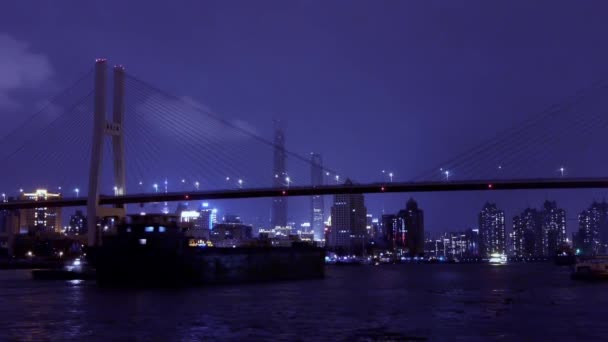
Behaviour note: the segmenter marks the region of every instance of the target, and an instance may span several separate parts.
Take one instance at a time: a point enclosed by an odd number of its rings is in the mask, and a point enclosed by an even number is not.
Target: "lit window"
[[[145,227],[145,232],[154,232],[154,227],[152,226],[149,226]]]
[[[133,232],[132,231],[131,227],[127,227],[126,232],[131,233],[129,232]]]
[[[166,231],[166,228],[163,226],[159,226],[158,228],[158,232],[162,233]]]
[[[142,245],[146,245],[147,241],[146,239],[139,239],[139,244]]]

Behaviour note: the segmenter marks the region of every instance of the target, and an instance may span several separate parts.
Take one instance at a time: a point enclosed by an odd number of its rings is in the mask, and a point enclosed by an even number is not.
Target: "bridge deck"
[[[294,186],[282,189],[272,188],[262,188],[202,191],[143,194],[134,194],[122,196],[101,196],[100,205],[114,205],[134,203],[167,202],[190,200],[237,199],[288,196],[301,196],[347,194],[420,192],[484,191],[517,190],[548,189],[577,189],[608,188],[608,178],[562,179],[564,178],[552,179],[495,180],[458,181],[428,182],[404,182],[342,185],[304,186]],[[30,201],[13,201],[0,203],[0,210],[7,210],[39,207],[43,204],[48,207],[63,207],[86,206],[87,198],[65,198],[34,202]]]

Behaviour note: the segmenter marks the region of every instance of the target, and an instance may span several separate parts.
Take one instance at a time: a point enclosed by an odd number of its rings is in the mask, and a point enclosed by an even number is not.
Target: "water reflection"
[[[86,281],[33,282],[26,271],[0,271],[0,316],[11,318],[0,320],[0,340],[178,340],[215,339],[244,340],[336,340],[357,340],[427,338],[432,340],[547,339],[575,340],[580,339],[602,339],[608,331],[603,319],[608,313],[608,283],[587,284],[570,281],[567,271],[548,264],[526,264],[495,267],[487,265],[405,265],[330,267],[325,280],[172,290],[106,290]]]

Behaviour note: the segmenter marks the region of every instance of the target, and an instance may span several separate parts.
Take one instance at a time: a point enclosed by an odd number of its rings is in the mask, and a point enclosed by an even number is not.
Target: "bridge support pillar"
[[[90,164],[89,183],[87,205],[88,246],[98,246],[101,242],[101,232],[98,228],[99,219],[107,216],[108,211],[99,205],[101,175],[103,156],[103,144],[105,136],[112,136],[114,171],[114,195],[126,195],[126,187],[123,131],[122,127],[124,115],[124,69],[119,66],[114,67],[113,121],[106,121],[106,96],[107,86],[106,82],[107,66],[105,59],[97,59],[95,67],[95,81],[93,138]],[[111,213],[113,217],[124,217],[126,206],[122,205]]]

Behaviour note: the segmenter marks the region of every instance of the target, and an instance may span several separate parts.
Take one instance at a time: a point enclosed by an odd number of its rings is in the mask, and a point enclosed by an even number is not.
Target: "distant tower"
[[[317,195],[311,197],[311,226],[314,236],[314,240],[319,241],[324,239],[324,201],[323,196]],[[311,153],[311,185],[314,187],[323,185],[323,178],[322,159],[320,154],[316,153]]]
[[[274,150],[274,158],[273,187],[278,188],[283,188],[286,184],[286,165],[285,138],[281,122],[275,121]],[[287,200],[283,197],[273,197],[271,220],[271,229],[278,226],[285,227],[287,224]]]

